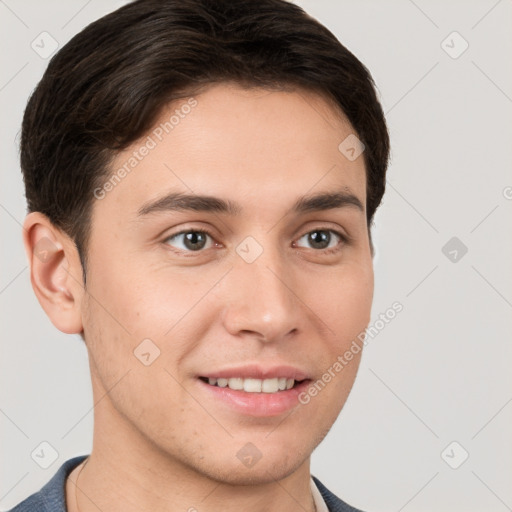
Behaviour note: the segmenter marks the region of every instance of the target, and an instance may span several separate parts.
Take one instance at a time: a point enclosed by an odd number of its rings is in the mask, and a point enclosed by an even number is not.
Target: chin
[[[199,473],[202,473],[210,479],[224,485],[243,486],[252,485],[250,486],[268,484],[285,478],[297,471],[304,463],[308,463],[309,459],[310,453],[305,453],[301,450],[296,449],[283,453],[263,453],[260,459],[251,467],[247,467],[235,456],[231,457],[227,460],[223,457],[213,462],[208,461],[204,458],[191,464],[193,470]]]
[[[263,485],[282,480],[295,472],[301,465],[305,461],[299,460],[290,464],[290,462],[277,464],[273,463],[265,464],[260,460],[257,465],[251,468],[244,468],[241,464],[233,466],[228,469],[224,466],[217,466],[206,472],[207,476],[211,479],[225,485],[240,486],[246,486]]]

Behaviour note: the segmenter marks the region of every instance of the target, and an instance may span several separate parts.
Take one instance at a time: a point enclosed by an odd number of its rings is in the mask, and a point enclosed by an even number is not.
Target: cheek
[[[151,265],[130,265],[125,261],[104,259],[93,268],[91,264],[91,280],[88,285],[89,299],[84,324],[89,347],[102,367],[102,374],[113,377],[117,373],[120,378],[124,368],[138,369],[142,365],[136,357],[138,352],[156,354],[155,365],[168,367],[181,380],[183,376],[183,361],[199,347],[208,329],[215,321],[215,308],[208,296],[208,292],[219,277],[219,271],[209,273],[200,279],[191,279],[190,275]],[[167,388],[170,383],[164,382]]]
[[[105,257],[92,268],[91,264],[91,280],[88,284],[88,291],[93,298],[94,318],[106,330],[123,332],[126,338],[131,338],[133,342],[147,338],[159,338],[173,326],[184,313],[182,309],[194,299],[188,295],[194,295],[179,276],[168,281],[148,266],[126,258],[113,259]]]
[[[355,265],[341,269],[341,271],[326,278],[322,291],[318,290],[314,299],[317,303],[316,309],[334,334],[337,341],[336,348],[341,348],[354,339],[366,328],[370,320],[373,295],[373,269],[371,264]]]
[[[316,405],[327,407],[322,411],[328,423],[335,420],[349,394],[356,377],[363,349],[361,335],[365,330],[370,320],[373,292],[373,266],[368,263],[348,265],[324,280],[323,293],[316,287],[316,297],[311,298],[312,304],[316,300],[315,310],[330,329],[323,338],[323,349],[321,359],[322,374],[317,382],[316,389],[312,391],[312,396],[321,395]]]

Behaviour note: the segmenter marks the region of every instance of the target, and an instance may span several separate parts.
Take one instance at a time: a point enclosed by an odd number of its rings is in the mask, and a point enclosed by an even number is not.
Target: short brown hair
[[[137,0],[92,23],[75,36],[52,58],[44,75],[28,101],[22,124],[20,156],[29,211],[40,211],[74,240],[80,256],[85,280],[86,254],[94,190],[108,172],[108,165],[117,153],[144,135],[152,126],[162,108],[171,101],[196,93],[209,84],[228,81],[247,87],[278,89],[296,87],[312,90],[330,100],[341,109],[364,145],[367,189],[367,218],[369,226],[384,193],[389,153],[389,137],[383,112],[369,71],[330,31],[296,5],[284,0]]]

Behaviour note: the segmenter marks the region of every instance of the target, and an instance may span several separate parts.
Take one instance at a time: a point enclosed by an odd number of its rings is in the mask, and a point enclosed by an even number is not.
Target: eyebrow
[[[242,206],[236,202],[212,196],[204,195],[188,194],[176,192],[168,194],[162,197],[144,204],[138,211],[138,216],[141,217],[156,213],[172,211],[192,211],[222,213],[234,216],[241,214],[242,210]],[[298,199],[291,208],[291,211],[298,214],[303,213],[349,207],[354,207],[364,213],[364,207],[360,199],[349,191],[338,191],[336,192],[326,192],[303,196]]]

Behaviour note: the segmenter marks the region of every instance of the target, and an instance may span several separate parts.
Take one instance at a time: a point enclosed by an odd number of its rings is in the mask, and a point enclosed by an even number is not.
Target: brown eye
[[[327,229],[317,229],[307,233],[300,238],[299,242],[304,239],[308,245],[309,244],[310,248],[315,249],[321,250],[335,248],[343,239],[342,235],[333,230]]]
[[[208,239],[212,237],[205,231],[189,230],[174,234],[166,239],[165,242],[178,249],[184,251],[201,251],[202,249],[209,248],[212,244],[210,239],[210,246],[207,247]]]

